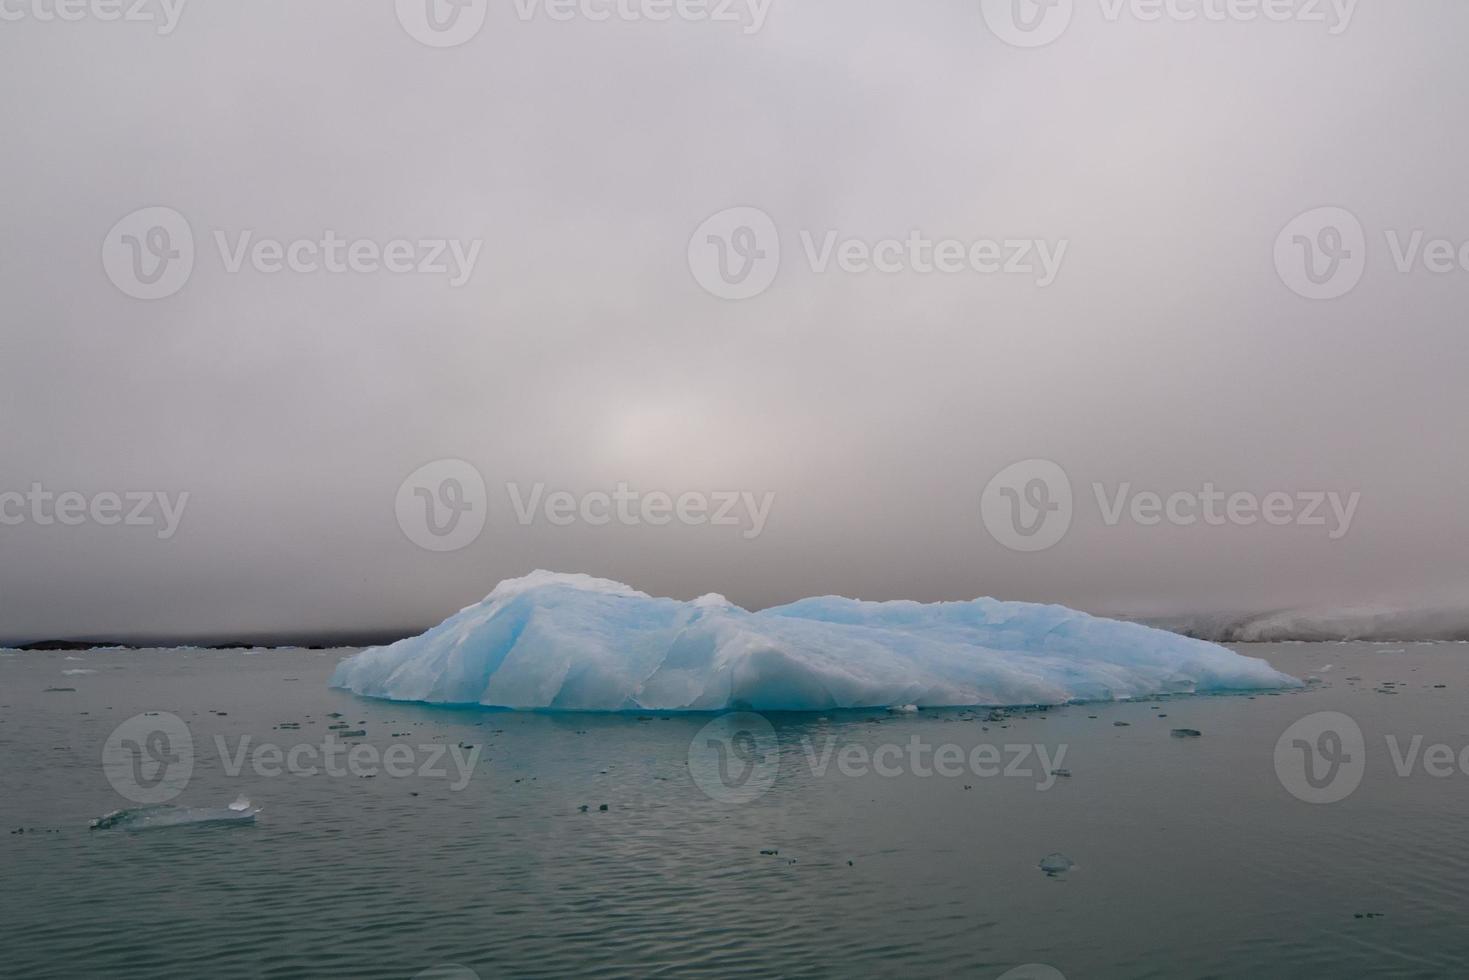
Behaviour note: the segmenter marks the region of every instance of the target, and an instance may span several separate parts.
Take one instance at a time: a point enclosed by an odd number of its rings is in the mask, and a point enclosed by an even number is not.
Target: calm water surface
[[[1468,976],[1469,778],[1456,763],[1469,741],[1469,645],[1292,644],[1239,647],[1315,684],[1300,692],[1073,706],[991,719],[987,710],[769,715],[780,750],[773,785],[748,803],[710,796],[690,777],[690,744],[708,744],[707,717],[565,716],[435,708],[370,701],[326,688],[329,673],[346,651],[108,651],[0,654],[0,870],[0,974],[19,977],[313,977],[408,978],[442,964],[461,964],[483,977],[639,976],[996,977],[1022,964],[1042,963],[1078,978]],[[103,746],[121,721],[152,711],[177,714],[194,740],[194,766],[174,805],[221,808],[242,794],[265,809],[253,826],[198,825],[140,832],[88,830],[91,818],[136,804],[118,793],[102,764]],[[1326,710],[1347,714],[1363,731],[1365,749],[1337,767],[1361,783],[1338,803],[1304,803],[1276,770],[1276,741],[1294,721]],[[248,760],[266,742],[306,768],[329,736],[370,760],[397,744],[396,773],[273,774],[281,759]],[[1054,851],[1075,862],[1070,872],[1050,878],[1036,865]],[[728,763],[742,768],[752,743],[736,740]],[[449,747],[478,763],[464,781]],[[733,796],[761,790],[760,779],[734,787]]]

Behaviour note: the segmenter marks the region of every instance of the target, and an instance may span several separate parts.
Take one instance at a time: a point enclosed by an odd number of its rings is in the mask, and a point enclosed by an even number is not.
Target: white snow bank
[[[1051,704],[1223,690],[1252,690],[1300,686],[1298,680],[1222,647],[1132,623],[1097,618],[1059,606],[977,599],[966,603],[869,602],[833,597],[815,598],[752,613],[712,594],[690,602],[654,597],[606,579],[541,571],[500,583],[489,596],[420,636],[360,652],[338,665],[331,685],[371,697],[404,701],[557,710],[824,710],[862,707]]]

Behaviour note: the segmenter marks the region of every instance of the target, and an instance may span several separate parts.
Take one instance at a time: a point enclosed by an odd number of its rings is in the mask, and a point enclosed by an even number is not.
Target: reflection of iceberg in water
[[[206,808],[177,806],[165,804],[113,811],[90,822],[90,829],[99,830],[117,829],[135,831],[204,824],[237,824],[252,823],[262,810],[241,797],[227,807]]]
[[[1054,704],[1077,700],[1111,700],[1173,693],[1278,688],[1300,684],[1259,659],[1244,657],[1222,647],[1130,623],[1097,618],[1062,607],[982,599],[952,603],[868,602],[832,597],[813,598],[751,614],[714,594],[689,602],[648,596],[619,583],[584,576],[540,572],[501,583],[482,603],[467,608],[421,636],[366,650],[341,662],[331,684],[367,696],[406,701],[559,710],[822,710],[859,707]]]

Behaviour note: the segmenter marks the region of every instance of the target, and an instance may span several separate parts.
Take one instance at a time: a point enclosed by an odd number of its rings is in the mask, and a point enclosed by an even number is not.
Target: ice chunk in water
[[[193,825],[231,823],[253,823],[261,808],[253,807],[243,796],[226,808],[209,808],[187,807],[164,804],[113,811],[92,821],[89,826],[94,830],[121,830],[136,831]]]
[[[1059,606],[978,599],[962,603],[870,602],[834,597],[814,598],[752,613],[713,595],[690,602],[656,598],[609,580],[541,571],[501,583],[488,597],[419,636],[363,651],[339,663],[331,684],[360,694],[393,700],[535,709],[610,711],[677,710],[808,710],[900,706],[1036,705],[1226,690],[1253,690],[1301,686],[1262,660],[1242,656],[1220,646],[1132,623],[1103,619]]]
[[[1067,856],[1058,852],[1054,852],[1044,857],[1039,863],[1039,868],[1049,876],[1054,877],[1065,874],[1075,866],[1074,862]]]

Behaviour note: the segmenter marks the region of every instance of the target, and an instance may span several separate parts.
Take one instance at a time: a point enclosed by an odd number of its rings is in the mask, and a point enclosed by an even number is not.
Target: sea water
[[[0,974],[29,977],[316,977],[515,976],[1000,976],[1024,964],[1045,964],[1068,978],[1469,975],[1469,934],[1461,920],[1469,890],[1468,753],[1469,646],[1459,644],[1255,644],[1237,648],[1311,682],[1303,690],[1026,709],[879,710],[738,717],[722,722],[700,714],[549,714],[435,707],[368,700],[327,686],[345,651],[112,650],[0,654],[0,870]],[[252,822],[89,830],[90,821],[121,809],[162,806],[218,811],[244,796],[260,812]],[[178,738],[156,736],[176,719],[191,743],[187,768]],[[131,750],[159,766],[119,767]]]

